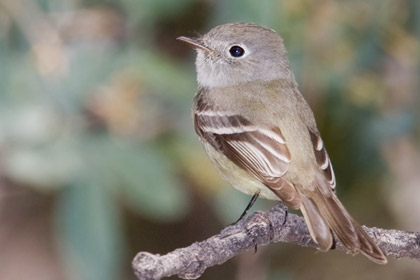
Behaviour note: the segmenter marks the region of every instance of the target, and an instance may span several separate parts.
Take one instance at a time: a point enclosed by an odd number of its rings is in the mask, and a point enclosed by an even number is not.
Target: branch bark
[[[280,203],[267,212],[258,211],[236,224],[228,226],[219,233],[203,241],[194,243],[188,247],[177,249],[165,255],[152,254],[147,252],[141,252],[137,254],[132,263],[135,274],[139,280],[155,280],[174,275],[184,279],[195,279],[202,275],[206,268],[223,263],[242,252],[249,249],[274,242],[283,242],[296,244],[302,246],[317,247],[311,238],[303,217],[293,214],[288,214],[285,220],[286,211]],[[363,226],[364,230],[370,235],[387,256],[398,258],[411,258],[420,260],[420,233],[395,230],[388,230],[374,227],[370,228]],[[346,251],[340,242],[336,240],[336,250]]]

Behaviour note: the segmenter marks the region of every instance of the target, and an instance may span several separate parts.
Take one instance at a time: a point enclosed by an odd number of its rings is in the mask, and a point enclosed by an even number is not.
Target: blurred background
[[[131,260],[139,250],[162,254],[213,235],[238,218],[250,198],[220,180],[194,133],[189,111],[196,88],[193,50],[175,39],[179,35],[196,36],[219,24],[238,21],[253,22],[271,27],[283,36],[300,87],[314,111],[336,173],[339,197],[360,224],[420,232],[420,74],[420,1],[396,0],[311,1],[307,0],[262,1],[182,0],[0,0],[0,280],[36,279],[91,280],[135,279],[131,269]],[[276,279],[420,279],[420,264],[414,260],[390,258],[388,266],[378,266],[361,256],[351,257],[341,252],[317,253],[313,249],[284,244],[272,244],[238,256],[222,265],[208,269],[200,279],[272,280]],[[274,202],[259,200],[253,210],[271,208]]]

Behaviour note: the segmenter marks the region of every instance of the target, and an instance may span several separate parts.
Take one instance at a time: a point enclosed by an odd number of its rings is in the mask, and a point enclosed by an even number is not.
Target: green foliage
[[[107,167],[114,172],[114,178],[117,178],[121,187],[122,194],[129,205],[141,214],[151,219],[159,221],[170,221],[181,218],[186,213],[187,197],[185,191],[179,183],[179,181],[174,175],[169,162],[159,151],[157,147],[150,145],[142,145],[139,147],[132,147],[124,145],[113,149],[106,149],[109,154],[109,160],[110,164]]]
[[[58,205],[56,220],[60,230],[60,235],[61,247],[63,254],[67,261],[72,275],[76,279],[84,279],[89,280],[102,279],[107,280],[118,279],[121,272],[122,262],[124,254],[124,242],[121,223],[116,206],[109,192],[105,191],[103,186],[98,184],[94,181],[90,184],[85,181],[81,181],[69,186],[59,194]]]

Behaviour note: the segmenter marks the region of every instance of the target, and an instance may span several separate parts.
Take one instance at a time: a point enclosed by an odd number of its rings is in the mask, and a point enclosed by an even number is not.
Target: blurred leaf
[[[416,129],[417,124],[417,117],[414,110],[412,111],[408,110],[406,111],[400,112],[379,117],[371,119],[369,123],[367,124],[365,134],[367,135],[366,140],[370,145],[378,147],[384,139],[388,140],[394,138],[394,139],[410,133]]]
[[[30,104],[33,102],[38,102],[47,96],[43,86],[42,79],[41,79],[31,58],[28,54],[20,52],[9,52],[9,58],[5,60],[5,65],[1,65],[8,71],[7,79],[4,84],[2,83],[3,92],[1,93],[5,99],[18,104]]]
[[[4,171],[8,176],[16,182],[25,184],[43,190],[60,187],[71,181],[78,176],[83,167],[79,155],[75,154],[73,148],[65,143],[60,141],[47,147],[40,147],[26,148],[22,147],[8,153],[8,157],[4,161]]]
[[[66,78],[62,80],[58,88],[55,89],[64,102],[68,103],[77,108],[83,107],[87,97],[99,86],[110,79],[111,74],[116,70],[116,63],[119,61],[120,57],[119,53],[115,53],[115,49],[106,45],[79,44],[72,47],[72,50],[70,62],[69,74]]]
[[[75,279],[90,280],[110,280],[119,279],[121,266],[123,262],[123,251],[122,228],[119,221],[119,217],[115,205],[106,189],[92,182],[90,185],[84,183],[72,185],[60,194],[59,199],[56,219],[59,227],[60,239],[62,247],[62,253],[66,261],[70,273]]]
[[[63,131],[64,124],[58,113],[53,111],[49,106],[42,105],[34,103],[36,104],[23,104],[11,106],[5,106],[0,109],[0,138],[13,144],[14,145],[37,145],[44,144],[54,138]]]
[[[233,0],[231,1],[221,1],[217,2],[217,12],[215,13],[216,21],[215,25],[230,22],[255,22],[259,24],[268,25],[273,22],[277,15],[281,6],[276,1],[274,6],[273,1],[265,0],[261,1],[245,0]]]
[[[78,178],[84,165],[76,146],[75,136],[69,133],[68,129],[57,113],[52,111],[46,106],[32,105],[34,106],[25,105],[20,107],[4,110],[1,115],[0,128],[4,133],[0,134],[0,144],[4,149],[2,161],[3,161],[3,171],[8,177],[16,182],[20,183],[43,190],[54,188],[61,187]]]
[[[169,221],[183,217],[187,210],[187,195],[184,189],[181,185],[177,177],[173,175],[173,171],[167,158],[162,157],[156,147],[144,144],[136,146],[121,146],[115,150],[116,154],[113,155],[113,168],[116,172],[120,181],[121,189],[123,195],[125,199],[133,209],[139,212],[140,214],[155,220],[165,221]]]
[[[145,22],[149,24],[153,23],[155,21],[160,20],[163,18],[169,18],[179,14],[183,12],[187,8],[185,7],[194,1],[190,0],[180,0],[176,1],[158,0],[120,0],[125,11],[129,16],[133,20]]]
[[[172,102],[183,104],[185,109],[185,100],[192,100],[196,89],[195,74],[184,69],[176,65],[172,59],[155,51],[144,49],[140,52],[134,48],[125,53],[125,56],[121,58],[119,63],[126,66],[130,64],[133,69],[137,69],[138,74],[142,81],[146,84],[148,88],[152,89],[161,96]],[[174,43],[176,42],[174,36]],[[190,70],[193,70],[191,66]]]
[[[174,174],[173,166],[169,158],[162,155],[158,147],[147,143],[135,143],[121,139],[104,137],[101,134],[87,138],[82,142],[84,146],[80,146],[86,165],[84,178],[93,180],[104,187],[113,187],[117,195],[121,195],[126,203],[134,210],[140,214],[153,220],[168,221],[179,219],[187,212],[188,208],[187,194],[185,190],[181,185],[178,178]]]

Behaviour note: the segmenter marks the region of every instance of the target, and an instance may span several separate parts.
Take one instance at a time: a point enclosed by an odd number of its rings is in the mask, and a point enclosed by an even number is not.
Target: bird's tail
[[[310,232],[311,236],[318,245],[322,251],[327,251],[332,248],[333,240],[331,231],[336,235],[348,252],[353,255],[360,252],[366,256],[371,260],[379,264],[386,264],[387,260],[382,251],[373,241],[362,228],[351,216],[347,211],[331,189],[322,188],[320,185],[316,185],[314,190],[308,191],[301,196],[302,200],[301,209]]]

